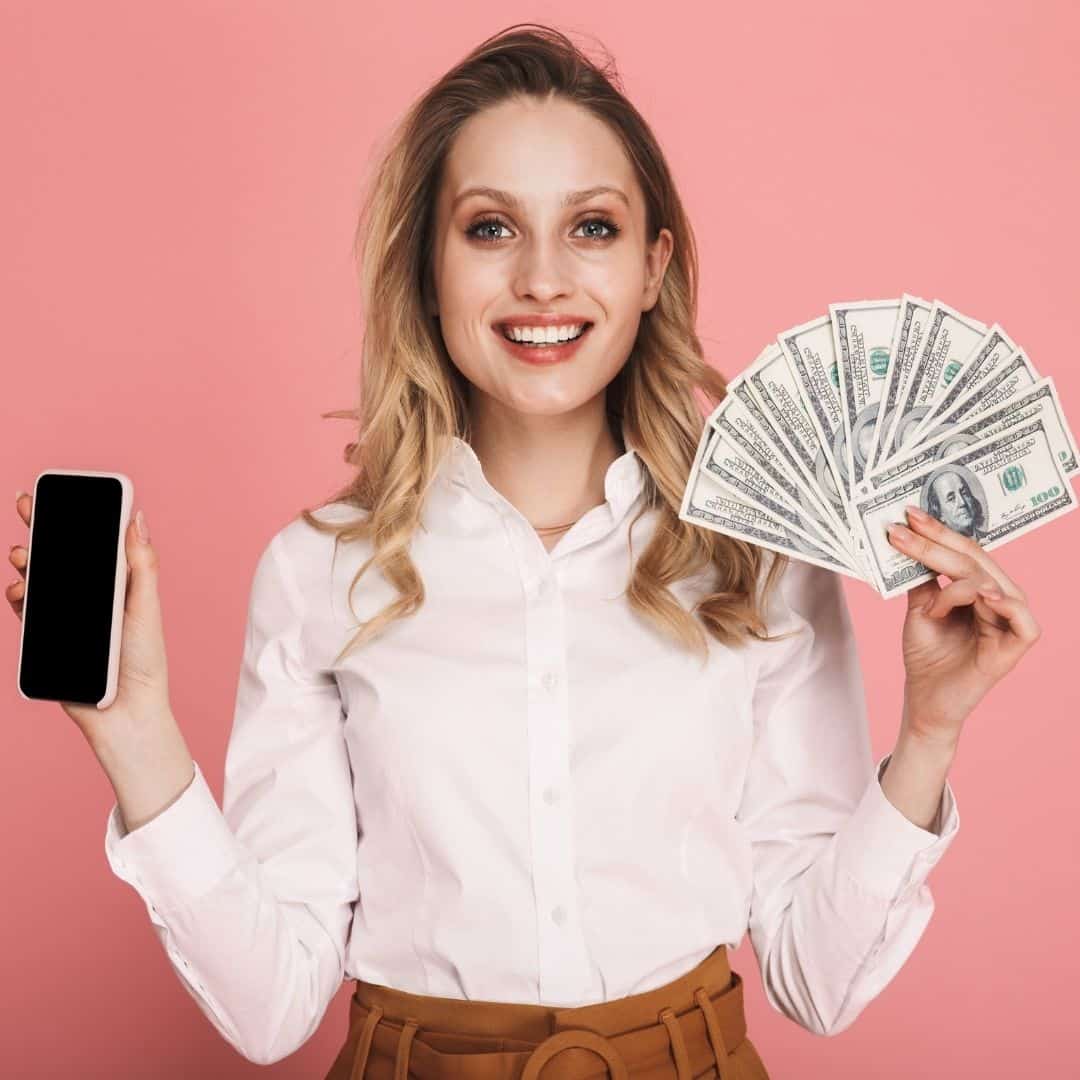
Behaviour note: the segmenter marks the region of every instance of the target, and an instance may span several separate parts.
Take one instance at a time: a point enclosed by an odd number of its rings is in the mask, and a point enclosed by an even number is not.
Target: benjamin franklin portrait
[[[986,531],[987,519],[987,501],[980,482],[970,470],[959,464],[954,463],[942,466],[931,473],[923,483],[920,493],[920,507],[950,528],[963,535],[977,539]]]

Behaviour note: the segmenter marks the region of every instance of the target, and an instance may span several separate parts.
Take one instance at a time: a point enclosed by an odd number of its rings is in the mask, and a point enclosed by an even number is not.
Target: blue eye
[[[604,235],[594,235],[588,238],[599,240],[605,240],[613,238],[621,229],[608,219],[603,217],[592,217],[583,221],[579,227],[593,224],[597,224],[601,225],[609,230],[608,234]]]
[[[478,221],[466,231],[466,236],[472,236],[484,242],[495,242],[502,237],[484,236],[479,235],[479,230],[486,228],[501,227],[505,227],[503,222],[498,217],[485,217]]]
[[[474,238],[484,243],[496,243],[505,238],[499,236],[481,235],[481,231],[487,228],[507,227],[500,217],[494,216],[487,216],[480,219],[466,230],[466,235]],[[598,224],[609,230],[606,234],[594,234],[584,238],[598,242],[605,242],[614,238],[622,229],[604,216],[594,216],[584,220],[579,224],[578,228],[589,225]]]

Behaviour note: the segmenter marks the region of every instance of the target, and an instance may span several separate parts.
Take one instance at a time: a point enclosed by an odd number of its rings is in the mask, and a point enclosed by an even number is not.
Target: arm
[[[938,822],[947,775],[955,756],[955,747],[934,745],[914,735],[903,725],[880,781],[881,787],[892,804],[917,826],[933,832],[940,832]]]
[[[178,800],[195,779],[194,764],[182,733],[170,710],[151,720],[109,729],[91,740],[91,746],[114,790],[121,835],[143,826]]]
[[[153,928],[183,986],[216,1029],[245,1059],[269,1065],[293,1052],[314,1033],[343,978],[346,946],[358,885],[356,871],[357,825],[337,682],[312,654],[303,626],[304,598],[294,579],[280,532],[261,555],[253,579],[233,724],[226,755],[223,805],[220,810],[197,762],[190,783],[171,804],[127,833],[117,804],[107,820],[105,848],[110,868],[144,898]]]
[[[960,823],[953,792],[944,779],[937,819],[928,830],[908,818],[887,796],[878,777],[889,768],[892,754],[873,764],[863,688],[853,629],[838,576],[795,560],[786,569],[767,610],[770,632],[798,631],[785,641],[752,643],[754,742],[738,816],[751,845],[754,872],[749,931],[769,1004],[810,1031],[826,1036],[843,1031],[898,972],[920,939],[934,906],[925,877],[953,840]],[[898,742],[895,779],[910,775],[908,750]]]

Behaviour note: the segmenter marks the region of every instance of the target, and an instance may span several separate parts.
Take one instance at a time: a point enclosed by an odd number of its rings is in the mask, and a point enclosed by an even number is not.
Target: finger
[[[914,609],[925,612],[941,590],[937,577],[935,576],[907,591],[908,610]]]
[[[994,625],[1002,626],[1003,620],[992,608],[980,606],[986,603],[987,598],[981,594],[980,590],[988,588],[999,590],[996,582],[987,575],[957,580],[946,585],[926,608],[924,613],[931,618],[945,618],[955,607],[976,604],[977,613]]]
[[[1007,620],[1009,627],[1017,642],[1026,650],[1041,637],[1041,628],[1034,618],[1026,602],[1016,597],[1004,596],[997,598],[986,596],[981,597],[994,612],[1002,616]]]
[[[22,579],[18,579],[7,586],[5,590],[5,596],[15,612],[15,614],[21,617],[23,606],[25,584]]]
[[[955,550],[897,523],[888,525],[887,534],[889,542],[900,551],[924,565],[933,572],[946,574],[953,580],[978,577],[981,582],[985,575],[979,563],[968,553]]]
[[[31,513],[33,498],[29,493],[19,491],[16,496],[16,508],[19,515],[25,524],[29,525]]]
[[[961,534],[916,506],[905,506],[911,529],[918,535],[922,535],[937,543],[954,551],[967,555],[976,561],[986,573],[994,579],[1004,594],[1025,598],[1023,593],[974,538]]]
[[[26,575],[27,555],[27,548],[15,544],[10,550],[9,555],[9,560],[24,579]]]

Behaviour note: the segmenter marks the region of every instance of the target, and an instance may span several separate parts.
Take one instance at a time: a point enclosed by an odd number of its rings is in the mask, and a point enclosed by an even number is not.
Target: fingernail
[[[16,502],[24,495],[28,494],[26,491],[18,490],[15,497]]]
[[[912,506],[908,506],[905,508],[908,515],[918,522],[926,522],[931,520],[931,515],[919,508]]]
[[[901,540],[910,540],[913,536],[913,532],[901,524],[897,523],[891,523],[887,528],[889,535]]]
[[[150,538],[149,531],[146,525],[143,512],[140,508],[136,515],[136,523],[137,533],[140,539],[144,542],[148,542]]]

